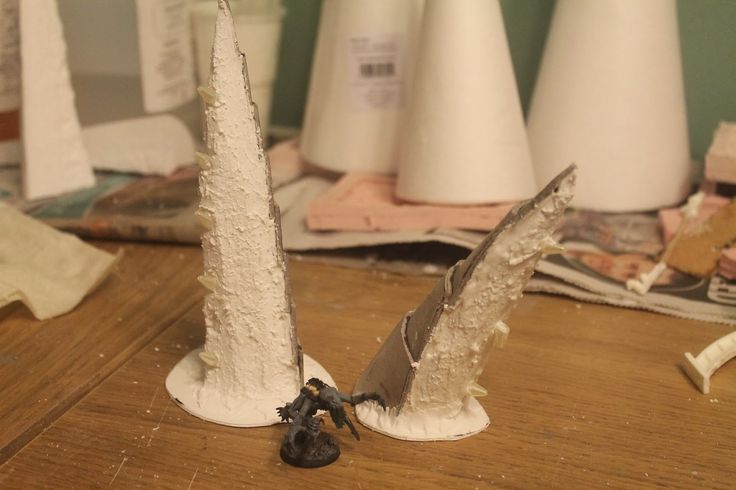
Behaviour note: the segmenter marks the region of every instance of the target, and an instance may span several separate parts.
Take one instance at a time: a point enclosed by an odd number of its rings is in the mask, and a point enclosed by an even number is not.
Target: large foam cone
[[[427,0],[415,79],[407,123],[404,127],[399,163],[398,196],[411,201],[456,204],[468,204],[512,201],[531,197],[536,189],[524,123],[499,4],[496,0],[464,0],[460,3],[441,0]]]
[[[558,0],[529,114],[528,131],[538,180],[542,181],[549,178],[573,160],[580,166],[580,185],[573,205],[603,211],[626,211],[650,209],[674,204],[686,196],[691,174],[685,106],[675,0]]]
[[[245,67],[245,59],[238,46],[231,12],[227,0],[219,0],[209,86],[200,90],[206,105],[206,154],[199,154],[201,200],[197,215],[205,231],[202,237],[205,270],[199,280],[208,291],[204,304],[204,315],[207,328],[205,347],[189,354],[171,372],[166,382],[169,393],[187,411],[206,420],[237,426],[258,426],[280,422],[275,408],[293,399],[299,391],[303,380],[302,356],[297,339],[286,265],[281,242],[280,214],[272,196],[270,166],[265,153]],[[305,359],[304,368],[309,376],[317,376],[332,384],[330,377],[313,361]]]
[[[396,171],[397,147],[399,132],[407,104],[407,92],[412,76],[416,44],[424,0],[324,0],[302,134],[301,151],[306,160],[321,167],[339,172],[359,171],[363,172],[392,173]]]

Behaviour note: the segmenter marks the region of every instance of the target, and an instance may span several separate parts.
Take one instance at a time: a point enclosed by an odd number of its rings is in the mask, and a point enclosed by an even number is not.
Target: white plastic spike
[[[205,275],[201,275],[198,277],[198,281],[207,289],[211,291],[214,291],[217,285],[217,283],[216,279],[210,276]]]
[[[469,395],[477,398],[478,397],[482,397],[487,396],[488,392],[485,388],[474,382],[468,386],[468,393]]]
[[[210,156],[205,153],[199,152],[195,152],[196,161],[198,165],[201,170],[206,170],[210,169],[212,165],[212,161]]]
[[[210,106],[214,106],[217,102],[217,98],[216,94],[214,90],[208,87],[204,86],[200,86],[196,89],[201,98],[206,104]]]
[[[494,335],[493,346],[497,348],[503,348],[505,345],[507,340],[510,333],[510,329],[506,323],[502,321],[499,321],[495,324],[493,333]]]
[[[218,367],[219,361],[218,357],[214,354],[206,351],[201,351],[198,355],[201,360],[210,368],[214,368]]]
[[[199,225],[203,228],[207,230],[212,230],[214,227],[214,222],[211,216],[208,212],[201,209],[198,209],[195,213],[195,217]]]
[[[703,394],[708,394],[710,391],[710,379],[713,374],[717,370],[728,361],[736,356],[736,331],[717,340],[704,349],[696,358],[689,352],[685,353],[686,362],[684,366],[684,370],[693,382],[700,389]]]
[[[566,249],[563,245],[559,243],[552,238],[548,236],[548,240],[545,241],[542,247],[543,254],[548,255],[555,255],[565,253]]]

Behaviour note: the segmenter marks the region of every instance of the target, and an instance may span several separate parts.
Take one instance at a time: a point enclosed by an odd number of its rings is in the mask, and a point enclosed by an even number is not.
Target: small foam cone
[[[690,183],[691,171],[676,8],[675,0],[559,0],[556,6],[528,117],[528,131],[537,177],[541,182],[550,178],[572,160],[580,166],[580,185],[573,205],[596,210],[617,212],[652,209],[675,204],[686,196]]]
[[[531,197],[537,191],[518,93],[499,4],[496,0],[464,0],[460,3],[441,0],[428,0],[426,4],[415,78],[407,122],[404,126],[399,162],[397,196],[409,201],[451,204],[472,204],[514,201]]]

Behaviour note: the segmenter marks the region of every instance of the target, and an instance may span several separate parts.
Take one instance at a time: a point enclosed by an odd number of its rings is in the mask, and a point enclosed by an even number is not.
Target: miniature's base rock
[[[322,432],[317,437],[313,444],[306,446],[298,443],[294,449],[290,450],[285,442],[281,445],[280,455],[283,461],[294,466],[304,468],[314,468],[328,465],[337,460],[340,455],[340,449],[334,437],[326,433]]]
[[[362,424],[372,430],[397,439],[413,441],[423,441],[456,440],[471,436],[484,430],[490,423],[488,416],[478,401],[474,397],[469,397],[459,413],[449,418],[446,411],[425,411],[421,412],[404,409],[397,415],[395,409],[383,410],[376,402],[367,402],[355,407],[355,412],[358,419]]]
[[[237,427],[255,427],[271,425],[282,422],[275,409],[293,397],[293,393],[284,394],[284,398],[260,399],[223,399],[219,397],[210,397],[205,400],[200,400],[198,395],[203,385],[205,372],[205,368],[198,354],[203,350],[199,348],[192,351],[180,361],[172,370],[166,380],[166,387],[169,394],[176,403],[187,412],[204,420],[219,424]],[[304,355],[304,379],[316,377],[335,387],[334,381],[328,372],[317,362],[309,356]]]

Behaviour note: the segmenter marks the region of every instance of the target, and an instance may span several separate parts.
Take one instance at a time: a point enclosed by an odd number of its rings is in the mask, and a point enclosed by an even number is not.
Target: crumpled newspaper
[[[22,301],[37,319],[42,320],[61,315],[70,311],[107,276],[119,257],[97,249],[83,242],[73,235],[60,232],[27,216],[8,205],[0,203],[0,307],[15,301]]]

